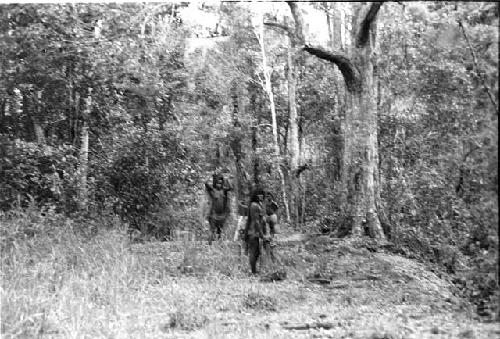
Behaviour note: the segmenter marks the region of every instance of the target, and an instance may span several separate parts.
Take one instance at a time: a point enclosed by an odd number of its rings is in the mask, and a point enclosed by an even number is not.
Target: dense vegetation
[[[222,172],[236,183],[236,199],[245,200],[252,185],[260,183],[273,192],[280,206],[280,220],[288,229],[306,233],[325,232],[342,238],[352,232],[343,215],[346,198],[343,177],[346,114],[350,112],[342,73],[331,64],[311,56],[273,24],[300,27],[286,4],[237,4],[132,3],[126,4],[13,4],[0,6],[0,189],[2,270],[7,270],[10,250],[38,232],[59,232],[56,228],[71,227],[87,238],[117,225],[116,215],[142,238],[170,239],[175,230],[189,230],[204,236],[198,210],[204,182],[213,172]],[[377,130],[378,217],[392,250],[414,259],[434,263],[453,276],[462,293],[477,304],[479,314],[494,315],[498,296],[498,4],[491,2],[403,2],[383,4],[378,15],[373,64]],[[355,30],[357,4],[303,3],[305,43],[349,51],[351,30]],[[309,20],[324,20],[323,39]],[[295,83],[294,101],[290,101],[291,86]],[[297,117],[289,120],[294,104]],[[44,226],[36,218],[49,218]],[[346,28],[336,30],[337,21]]]

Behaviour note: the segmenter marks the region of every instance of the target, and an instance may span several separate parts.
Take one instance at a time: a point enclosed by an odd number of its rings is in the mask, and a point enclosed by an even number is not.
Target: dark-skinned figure
[[[265,200],[266,216],[266,223],[268,224],[269,230],[271,237],[274,237],[275,234],[278,233],[277,225],[278,223],[277,210],[278,212],[278,205],[275,201],[273,196],[271,193],[267,192]]]
[[[257,270],[256,268],[258,259],[261,254],[261,241],[266,241],[270,236],[268,232],[266,232],[265,213],[264,200],[265,194],[264,190],[260,188],[255,188],[251,194],[250,201],[248,208],[248,216],[246,226],[244,232],[244,236],[251,270],[252,274],[256,274]]]
[[[272,194],[268,192],[265,199],[265,210],[266,214],[265,217],[265,221],[266,233],[270,236],[263,242],[263,247],[266,253],[273,263],[276,261],[274,256],[273,249],[275,245],[273,241],[275,234],[278,233],[278,216],[277,218],[278,204],[274,200]]]
[[[232,187],[228,181],[220,174],[214,174],[212,178],[212,184],[208,179],[205,183],[206,191],[210,199],[210,204],[209,211],[207,218],[210,227],[209,244],[210,244],[216,239],[220,239],[223,230],[228,217],[230,213],[228,192],[232,190]]]

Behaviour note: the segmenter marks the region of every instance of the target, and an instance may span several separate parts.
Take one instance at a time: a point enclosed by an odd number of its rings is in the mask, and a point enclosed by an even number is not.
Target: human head
[[[219,188],[219,189],[223,187],[223,182],[224,178],[223,178],[222,174],[218,173],[213,175],[213,185],[215,188]]]
[[[260,187],[256,187],[252,192],[251,195],[250,202],[262,202],[264,199],[265,194],[264,190]]]
[[[271,201],[266,202],[266,213],[267,215],[271,215],[276,213],[278,209],[278,206],[276,202],[271,200]]]

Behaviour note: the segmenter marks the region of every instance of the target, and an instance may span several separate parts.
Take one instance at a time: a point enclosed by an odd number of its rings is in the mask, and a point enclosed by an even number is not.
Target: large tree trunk
[[[375,20],[381,5],[380,3],[371,3],[362,7],[358,13],[359,22],[349,57],[338,53],[327,52],[320,48],[308,47],[303,48],[308,52],[318,57],[329,61],[338,66],[343,76],[347,88],[346,99],[347,109],[344,128],[345,138],[345,144],[343,160],[342,183],[345,194],[341,208],[342,214],[350,226],[352,236],[359,237],[365,233],[364,225],[369,231],[369,236],[376,238],[385,238],[380,223],[377,209],[379,204],[378,169],[377,120],[376,98],[373,71],[373,47],[375,43]]]
[[[360,93],[347,93],[347,104],[349,108],[346,116],[344,132],[345,136],[345,145],[343,163],[342,183],[347,189],[346,205],[342,209],[344,214],[351,223],[353,236],[361,236],[364,232],[362,224],[366,222],[372,237],[380,236],[381,229],[377,212],[376,199],[378,195],[378,173],[377,169],[378,163],[376,107],[374,93],[370,83],[371,79],[369,60],[363,73],[366,84]]]

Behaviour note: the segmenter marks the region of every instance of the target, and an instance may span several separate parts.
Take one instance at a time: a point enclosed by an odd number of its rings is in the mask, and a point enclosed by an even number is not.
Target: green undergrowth
[[[131,243],[125,230],[112,222],[106,227],[100,227],[99,232],[87,231],[85,222],[78,223],[49,214],[44,216],[33,214],[2,217],[1,242],[2,253],[1,338],[314,338],[486,338],[499,335],[498,323],[480,323],[475,317],[469,303],[454,294],[452,285],[416,262],[396,255],[364,249],[346,240],[318,238],[303,242],[280,242],[274,250],[278,262],[262,264],[260,275],[250,276],[246,256],[241,253],[238,243],[227,241],[216,242],[211,246],[203,242],[161,242]],[[276,270],[286,271],[286,279],[277,281],[263,279]]]

